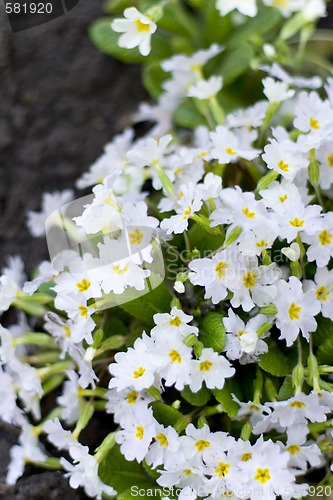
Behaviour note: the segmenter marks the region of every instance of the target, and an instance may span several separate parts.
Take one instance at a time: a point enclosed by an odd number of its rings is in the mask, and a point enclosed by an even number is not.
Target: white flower
[[[299,232],[301,235],[302,241],[307,242],[309,237],[310,237],[322,229],[322,218],[321,213],[322,207],[318,205],[310,205],[306,206],[302,203],[295,204],[286,206],[286,210],[284,214],[277,214],[275,219],[280,227],[280,237],[286,239],[289,244],[297,237]]]
[[[158,372],[161,378],[163,378],[167,387],[174,385],[177,390],[183,390],[184,386],[189,384],[191,380],[190,374],[192,355],[192,349],[184,344],[183,341],[176,336],[172,337],[158,336],[156,339],[156,345],[152,353],[152,356],[158,367]]]
[[[28,211],[28,218],[27,223],[30,233],[35,237],[41,237],[45,235],[45,223],[47,218],[54,212],[61,208],[65,205],[72,201],[74,194],[72,190],[66,190],[61,192],[57,191],[52,193],[44,193],[42,199],[42,208],[41,212]]]
[[[173,458],[175,453],[177,453],[180,447],[179,437],[176,431],[172,426],[164,427],[162,425],[156,424],[156,434],[154,437],[154,442],[149,446],[149,450],[145,458],[146,462],[154,469],[159,465],[162,465],[172,463]]]
[[[112,22],[111,26],[113,30],[120,33],[125,33],[118,39],[118,45],[123,48],[132,49],[130,48],[138,47],[141,55],[146,56],[150,53],[151,48],[150,43],[152,34],[156,32],[157,26],[153,21],[139,11],[135,7],[131,7],[124,10],[124,15],[125,19],[116,19]]]
[[[181,196],[178,200],[175,208],[174,209],[177,213],[177,214],[168,219],[163,219],[160,225],[161,229],[165,230],[169,234],[173,233],[178,234],[183,233],[188,227],[189,219],[199,211],[202,205],[202,200],[200,191],[194,185],[190,184],[189,186],[181,185]]]
[[[72,432],[63,428],[58,417],[53,420],[47,420],[43,426],[43,430],[46,432],[48,441],[54,445],[58,449],[68,450],[71,445],[76,443],[76,440],[72,437]]]
[[[307,471],[307,466],[308,462],[312,467],[318,467],[322,462],[322,454],[320,449],[315,443],[305,446],[308,430],[307,426],[301,425],[293,425],[287,428],[287,442],[285,447],[283,447],[289,455],[289,461],[288,463],[289,467],[293,467],[299,469],[298,475]]]
[[[223,350],[225,351],[228,358],[232,360],[244,358],[244,360],[252,358],[253,362],[257,360],[257,356],[268,351],[268,345],[259,337],[257,332],[262,325],[268,322],[268,318],[264,315],[260,314],[251,319],[245,324],[241,318],[235,314],[233,310],[229,308],[228,313],[228,317],[223,318],[223,323],[227,331],[226,340],[226,344]]]
[[[269,102],[274,103],[279,103],[284,101],[294,96],[295,95],[295,91],[291,89],[288,89],[288,85],[283,82],[279,82],[270,77],[268,77],[263,80],[264,92]]]
[[[298,97],[297,104],[295,108],[295,112],[294,127],[304,132],[315,132],[319,133],[324,129],[326,134],[328,128],[332,130],[333,123],[332,112],[329,102],[327,100],[323,101],[316,92],[305,93],[307,92],[301,92]]]
[[[7,258],[7,267],[2,269],[2,274],[0,277],[0,316],[3,311],[8,310],[20,291],[22,285],[25,279],[24,266],[22,259],[18,256],[16,256]]]
[[[316,76],[308,78],[300,77],[293,77],[286,72],[283,68],[276,63],[273,63],[272,66],[265,65],[260,67],[261,70],[267,72],[271,76],[291,85],[302,88],[316,89],[322,87],[322,81],[320,77]],[[265,0],[266,4],[273,1],[280,1],[278,0]],[[288,6],[290,1],[291,0],[286,0]],[[304,0],[295,0],[302,2],[302,6]]]
[[[145,333],[143,338],[138,338],[135,342],[133,348],[129,348],[126,352],[119,352],[115,354],[115,363],[111,363],[109,366],[109,370],[113,377],[110,381],[109,388],[116,387],[118,391],[130,387],[138,391],[150,387],[154,384],[155,378],[156,365],[153,361],[150,351],[152,348],[152,341]]]
[[[328,270],[327,266],[317,270],[313,281],[308,281],[304,283],[305,289],[311,289],[315,290],[316,295],[316,299],[320,301],[321,305],[321,312],[323,316],[332,320],[333,322],[333,270]]]
[[[235,163],[241,158],[252,160],[257,157],[260,151],[252,147],[252,143],[257,139],[257,132],[254,130],[250,131],[247,129],[238,129],[234,131],[231,131],[226,127],[220,124],[210,135],[213,147],[211,153],[213,158],[217,159],[221,164],[228,163]]]
[[[187,315],[181,310],[176,307],[173,307],[170,314],[166,313],[158,313],[153,316],[154,321],[156,326],[151,330],[151,337],[154,339],[162,338],[166,339],[171,338],[180,338],[185,337],[191,334],[197,335],[199,331],[197,327],[187,324],[193,320],[193,316]]]
[[[264,149],[265,153],[261,156],[269,169],[272,169],[287,179],[293,180],[300,170],[307,168],[309,164],[308,158],[294,150],[294,143],[291,144],[286,141],[279,142],[274,139],[272,139],[270,144],[266,145]]]
[[[80,415],[82,410],[83,400],[79,394],[80,388],[78,382],[78,376],[74,370],[67,371],[67,376],[68,380],[64,382],[62,395],[57,398],[57,402],[61,408],[61,416],[68,424],[72,424],[76,422]]]
[[[216,0],[216,7],[219,12],[221,16],[225,16],[230,12],[236,9],[241,13],[246,16],[254,17],[257,13],[257,7],[256,0],[230,0],[227,2],[224,0]]]
[[[21,418],[21,411],[18,407],[16,403],[16,393],[15,389],[14,382],[11,376],[3,370],[2,366],[0,364],[0,416],[1,420],[10,424],[17,424],[19,419]]]
[[[126,389],[122,391],[118,391],[114,388],[109,390],[106,394],[107,399],[106,408],[107,413],[113,413],[113,417],[114,421],[121,424],[124,420],[129,418],[129,415],[133,413],[136,407],[140,407],[141,410],[144,411],[148,408],[148,403],[154,400],[149,394],[144,391],[140,392],[136,391],[132,389]]]
[[[239,109],[227,115],[226,120],[227,124],[230,128],[239,127],[249,127],[256,128],[261,126],[264,120],[269,103],[266,101],[259,101],[252,106],[243,109]]]
[[[279,339],[285,339],[287,346],[291,346],[296,339],[299,332],[301,331],[303,337],[309,340],[309,333],[315,331],[317,327],[317,323],[314,318],[320,311],[321,306],[320,301],[316,299],[316,294],[314,290],[309,290],[303,293],[302,284],[296,277],[291,276],[287,282],[280,280],[277,286],[278,292],[274,302],[278,310],[276,317],[276,325],[279,329],[281,333]]]
[[[87,301],[83,295],[72,293],[65,295],[56,295],[55,304],[58,309],[67,312],[69,318],[74,322],[70,330],[70,335],[73,340],[73,342],[78,343],[84,340],[89,344],[93,344],[92,332],[96,326],[94,321],[91,316],[95,313],[95,308],[88,306]]]
[[[200,80],[194,85],[190,87],[187,93],[188,97],[193,97],[202,100],[209,99],[215,96],[222,88],[223,80],[221,76],[212,76],[207,80]]]
[[[64,476],[69,477],[69,483],[72,488],[76,489],[81,486],[89,497],[93,498],[102,499],[102,494],[113,496],[117,493],[112,487],[105,484],[101,481],[98,475],[98,470],[99,464],[93,456],[89,454],[89,450],[87,446],[83,446],[78,443],[74,443],[69,446],[69,453],[75,464],[72,464],[64,458],[59,459],[61,464],[67,472]]]
[[[140,462],[145,458],[152,440],[156,435],[156,425],[157,423],[153,416],[152,410],[150,408],[145,410],[140,406],[122,422],[124,429],[116,433],[116,440],[120,445],[121,452],[128,461],[137,460],[135,461]]]
[[[198,392],[201,388],[204,382],[209,389],[222,389],[225,383],[225,379],[234,376],[235,370],[226,358],[221,355],[219,355],[211,348],[204,348],[200,357],[198,360],[192,360],[190,374],[191,377],[190,388],[193,392]]]
[[[193,459],[197,464],[199,459],[206,460],[210,454],[216,454],[220,448],[221,451],[231,449],[234,443],[234,438],[226,433],[224,432],[211,432],[209,427],[206,423],[201,429],[196,429],[193,424],[189,424],[186,428],[186,435],[180,437],[180,446],[185,456],[189,460]]]
[[[317,266],[321,268],[329,264],[330,259],[333,255],[333,215],[330,211],[321,218],[321,223],[322,227],[318,224],[314,227],[317,231],[304,235],[302,238],[305,243],[309,244],[309,248],[307,250],[307,257],[310,262],[316,261]]]

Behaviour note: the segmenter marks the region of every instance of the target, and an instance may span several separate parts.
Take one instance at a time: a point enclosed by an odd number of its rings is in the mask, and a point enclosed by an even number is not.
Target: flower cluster
[[[18,444],[13,447],[6,483],[15,484],[27,463],[63,471],[73,488],[83,487],[88,496],[130,498],[131,477],[145,488],[179,488],[179,498],[284,499],[303,498],[309,490],[309,472],[320,471],[324,486],[333,484],[329,473],[333,431],[332,331],[333,313],[333,78],[297,77],[286,72],[274,55],[284,42],[283,30],[303,30],[298,54],[302,53],[310,22],[326,13],[323,0],[264,1],[265,6],[277,8],[288,19],[275,46],[263,44],[252,68],[261,70],[260,99],[249,104],[230,99],[227,66],[231,48],[217,34],[198,50],[170,55],[159,64],[160,94],[156,104],[141,103],[133,122],[153,121],[149,133],[139,135],[130,127],[105,146],[103,154],[76,182],[77,189],[92,189],[92,194],[74,202],[72,191],[45,194],[41,212],[28,213],[28,227],[34,237],[47,236],[51,256],[28,281],[20,257],[10,258],[0,277],[0,314],[12,307],[19,311],[16,325],[0,326],[0,419],[21,428]],[[112,21],[122,49],[138,47],[142,56],[150,53],[150,39],[168,6],[163,4],[142,13],[135,7],[126,8],[124,18]],[[259,1],[212,2],[224,21],[251,26],[244,16],[260,14]],[[89,449],[80,433],[102,412],[109,417],[104,439],[96,450]],[[46,415],[43,397],[55,391],[52,411]],[[43,433],[62,458],[52,456],[47,445],[38,439]]]

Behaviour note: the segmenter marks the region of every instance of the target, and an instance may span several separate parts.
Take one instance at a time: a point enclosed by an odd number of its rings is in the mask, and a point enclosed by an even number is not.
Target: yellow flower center
[[[267,247],[269,246],[268,242],[264,240],[262,240],[258,242],[257,241],[256,245],[258,248]]]
[[[172,327],[173,326],[179,327],[182,323],[181,319],[177,316],[174,318],[170,319],[169,323]]]
[[[294,455],[300,451],[302,449],[297,445],[291,445],[286,448],[286,450],[292,455]]]
[[[84,306],[79,306],[78,308],[80,311],[80,316],[87,318],[88,318],[88,308]]]
[[[67,338],[70,338],[71,335],[70,328],[67,326],[64,327],[65,334]]]
[[[254,479],[264,484],[271,479],[270,471],[268,468],[262,469],[263,468],[258,468],[254,477]]]
[[[327,158],[328,165],[331,167],[333,167],[333,153],[331,153]]]
[[[171,359],[172,363],[174,363],[176,362],[180,364],[182,360],[181,356],[180,355],[176,350],[172,350],[168,355]]]
[[[135,22],[135,23],[137,27],[138,32],[144,32],[148,33],[150,30],[150,25],[142,22],[140,19],[137,19]]]
[[[216,272],[219,279],[222,279],[225,274],[225,269],[229,266],[224,262],[219,262],[215,268],[215,272]]]
[[[251,288],[255,286],[257,277],[253,272],[250,271],[246,273],[243,278],[243,282],[246,288]]]
[[[312,116],[309,121],[310,125],[310,127],[317,130],[320,129],[319,123],[317,119],[314,119]]]
[[[136,404],[139,393],[135,391],[129,391],[131,392],[127,393],[127,403],[130,404]]]
[[[324,246],[331,244],[332,238],[332,234],[327,231],[328,230],[323,230],[318,236],[319,240],[321,245]]]
[[[238,340],[242,335],[243,335],[247,332],[244,330],[239,330],[237,333]]]
[[[161,447],[163,446],[167,447],[169,443],[168,444],[168,440],[165,435],[166,434],[160,433],[156,436],[156,439],[159,443]]]
[[[84,292],[88,290],[91,284],[88,280],[84,278],[81,282],[76,284],[76,288],[77,287],[79,292]]]
[[[287,194],[284,195],[279,197],[279,201],[282,203],[284,203],[288,198]]]
[[[294,302],[292,302],[288,310],[288,313],[291,320],[297,320],[300,318],[301,306],[297,306]]]
[[[246,453],[244,453],[241,458],[241,460],[245,462],[250,460],[252,457],[252,453],[248,452]]]
[[[289,171],[289,164],[286,163],[282,160],[281,159],[278,163],[278,166],[282,171],[287,172]]]
[[[200,371],[209,371],[212,366],[213,366],[213,363],[207,360],[200,363]]]
[[[296,217],[297,218],[293,218],[295,219],[289,221],[290,225],[294,227],[301,228],[299,227],[303,227],[305,221],[300,219]]]
[[[216,474],[220,477],[226,476],[229,472],[230,466],[230,464],[221,462],[222,463],[219,463],[217,468],[215,470]]]
[[[142,440],[144,436],[144,429],[142,425],[140,425],[136,427],[137,432],[136,433],[135,437],[140,440]]]
[[[256,213],[251,211],[250,211],[248,207],[245,207],[242,211],[246,217],[251,218],[249,219],[253,219],[255,217]]]
[[[190,206],[184,211],[183,216],[183,220],[185,220],[191,215],[192,211],[191,207]]]
[[[133,375],[134,378],[139,378],[143,376],[146,370],[144,367],[140,366],[137,370],[134,370]]]
[[[321,286],[317,288],[316,293],[316,298],[321,301],[326,302],[328,297],[329,297],[330,293],[325,286]]]
[[[225,148],[227,149],[225,150],[227,154],[232,155],[236,155],[238,154],[236,150],[235,152],[231,147],[227,147],[229,148]]]
[[[121,275],[127,272],[129,267],[128,263],[126,266],[121,269],[120,269],[119,265],[116,265],[112,266],[112,270],[118,274],[119,275]]]
[[[292,408],[297,408],[301,409],[301,408],[305,407],[305,403],[295,400],[297,401],[291,402],[289,406]]]
[[[260,410],[258,406],[254,404],[251,404],[249,407],[250,410],[254,411],[259,412]]]
[[[205,449],[209,447],[210,447],[210,442],[209,442],[206,440],[199,440],[195,443],[196,449],[197,447],[198,452],[202,452]]]
[[[132,233],[129,233],[130,244],[132,245],[137,244],[139,244],[138,245],[142,243],[144,235],[143,234],[137,227]]]
[[[183,471],[185,475],[189,476],[193,473],[192,472],[190,469],[186,469]]]

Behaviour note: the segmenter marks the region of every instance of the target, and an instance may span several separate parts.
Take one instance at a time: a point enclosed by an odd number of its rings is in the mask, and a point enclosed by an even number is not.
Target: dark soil
[[[127,67],[99,53],[89,40],[87,30],[89,23],[102,14],[101,0],[80,0],[79,4],[69,13],[44,25],[13,34],[4,11],[4,3],[0,1],[0,267],[8,255],[21,254],[29,272],[42,260],[48,257],[44,239],[36,240],[31,237],[26,228],[26,210],[39,210],[42,192],[72,188],[75,181],[101,153],[104,144],[108,141],[129,122],[129,117],[145,94],[140,84],[140,76],[138,67]],[[32,470],[13,487],[4,486],[10,446],[15,443],[17,435],[12,429],[0,425],[0,498],[4,500],[54,500],[67,499],[76,500],[87,498],[81,491],[72,490],[59,473]]]

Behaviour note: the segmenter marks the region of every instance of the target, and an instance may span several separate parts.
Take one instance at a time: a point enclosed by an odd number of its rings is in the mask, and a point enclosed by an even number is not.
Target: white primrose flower
[[[242,421],[246,416],[253,427],[265,417],[271,413],[271,409],[267,406],[249,401],[250,402],[242,402],[232,393],[232,398],[240,407],[237,415],[237,419]]]
[[[124,19],[116,19],[112,22],[111,27],[115,32],[123,33],[118,41],[118,45],[123,48],[131,49],[138,46],[141,55],[146,56],[150,53],[151,47],[151,35],[155,33],[157,26],[150,18],[143,14],[134,7],[130,7],[124,10]]]
[[[196,68],[201,68],[212,58],[224,50],[225,49],[217,44],[212,44],[209,48],[204,50],[200,50],[190,55],[181,54],[177,54],[168,59],[162,61],[161,65],[162,69],[166,72],[177,73],[189,73],[193,75]]]
[[[283,178],[281,182],[273,181],[268,188],[261,190],[259,194],[261,195],[266,206],[268,208],[279,214],[285,214],[295,206],[302,204],[307,205],[310,198],[303,190],[299,188],[292,182],[285,178]]]
[[[290,243],[297,237],[299,232],[303,241],[306,242],[308,238],[316,234],[322,229],[323,223],[323,219],[321,213],[322,207],[318,205],[310,205],[306,206],[302,203],[286,206],[286,210],[284,214],[276,214],[275,219],[279,226],[280,230],[280,237]]]
[[[19,444],[13,446],[10,450],[10,461],[6,478],[6,483],[11,485],[15,484],[18,478],[22,476],[26,463],[32,462],[33,463],[43,463],[47,458],[35,434],[32,426],[26,421],[22,423],[22,429],[19,438]]]
[[[227,115],[226,120],[227,126],[230,128],[244,127],[253,128],[257,128],[261,126],[265,118],[267,110],[269,103],[263,100],[256,103],[252,106],[243,109],[239,109]]]
[[[168,465],[165,465],[163,469],[156,469],[160,473],[160,477],[156,481],[160,486],[168,488],[175,486],[182,488],[194,488],[195,490],[199,490],[205,486],[205,478],[202,464],[198,465],[198,461],[195,457],[191,460],[185,458],[183,453],[179,452],[175,453],[172,461],[169,461]]]
[[[243,15],[252,17],[256,16],[257,12],[257,5],[256,0],[230,0],[228,3],[223,0],[216,0],[216,7],[219,12],[221,16],[225,16],[230,12],[236,9]]]
[[[321,305],[321,314],[325,317],[331,319],[333,322],[333,270],[328,270],[327,266],[317,270],[313,281],[308,280],[304,282],[304,286],[305,290],[311,289],[315,291],[316,299],[320,301]]]
[[[286,446],[282,445],[281,446],[289,455],[289,459],[288,466],[299,470],[298,474],[306,473],[308,467],[307,464],[309,463],[311,467],[319,467],[322,463],[322,454],[320,449],[317,444],[314,443],[306,445],[306,441],[308,430],[307,426],[299,425],[293,425],[287,428],[287,441]]]
[[[220,224],[230,224],[227,235],[236,227],[241,227],[245,232],[256,227],[264,227],[262,226],[272,227],[272,218],[269,213],[268,213],[264,204],[261,200],[256,200],[253,192],[243,192],[239,186],[235,186],[235,188],[229,188],[223,189],[220,193],[220,198],[222,202],[222,207],[213,211],[210,217],[211,221],[211,226],[216,226]]]
[[[138,338],[135,342],[133,348],[129,348],[126,352],[119,352],[115,354],[115,363],[111,363],[109,366],[109,371],[113,376],[109,383],[109,388],[117,388],[118,391],[128,388],[132,388],[137,391],[149,388],[155,383],[156,364],[151,353],[153,346],[152,340],[144,333],[142,338]]]
[[[217,253],[211,258],[195,259],[189,263],[189,268],[192,272],[190,275],[191,284],[203,286],[205,287],[205,299],[211,299],[214,305],[218,303],[226,298],[232,282],[235,278],[238,262],[238,252],[234,247],[230,247]]]
[[[259,257],[263,251],[272,248],[273,245],[279,234],[278,226],[274,220],[275,219],[271,219],[271,225],[261,226],[257,226],[252,229],[241,234],[239,238],[238,248],[241,253],[245,256],[251,257],[255,256]]]
[[[253,148],[252,144],[257,138],[257,132],[254,130],[250,131],[245,128],[240,128],[233,131],[228,130],[228,128],[222,125],[218,125],[215,131],[211,132],[210,136],[213,148],[211,152],[212,157],[217,160],[222,164],[235,163],[241,158],[249,160],[252,160],[259,156],[260,150]]]
[[[66,295],[57,295],[55,299],[55,304],[58,309],[67,313],[69,318],[74,322],[70,330],[70,335],[74,343],[79,343],[84,340],[89,344],[93,344],[92,332],[96,326],[94,321],[91,316],[95,313],[96,309],[89,306],[84,296],[75,293],[71,293]]]
[[[208,453],[205,459],[206,467],[207,465],[206,471],[209,476],[211,476],[205,483],[205,489],[212,495],[208,498],[218,499],[228,498],[240,498],[238,497],[234,497],[233,492],[239,491],[242,484],[240,477],[240,471],[237,462],[232,456],[221,449],[217,449],[215,453]]]
[[[0,277],[0,315],[5,311],[7,311],[20,292],[24,281],[25,281],[24,265],[22,259],[18,256],[16,256],[7,258],[7,267],[2,269],[2,273]]]
[[[222,178],[210,172],[205,175],[203,183],[197,186],[201,192],[201,196],[204,201],[209,201],[207,200],[218,198],[222,188]]]
[[[144,410],[148,408],[148,404],[154,400],[149,394],[144,391],[139,392],[133,389],[126,389],[122,391],[118,392],[116,388],[114,388],[109,390],[106,394],[107,399],[106,408],[107,413],[112,413],[114,421],[121,424],[135,409],[140,406],[140,408]]]
[[[80,415],[82,410],[83,400],[80,394],[80,387],[78,381],[78,377],[77,373],[73,370],[67,371],[67,378],[69,379],[64,382],[62,395],[57,398],[57,402],[61,409],[61,416],[69,425],[75,423],[78,419]]]
[[[171,310],[170,314],[168,313],[158,313],[153,316],[153,319],[156,326],[151,330],[151,337],[156,340],[161,338],[165,339],[172,338],[182,338],[192,334],[197,336],[199,331],[197,327],[187,324],[193,320],[193,316],[185,314],[183,311],[174,306]]]
[[[303,241],[309,245],[307,252],[307,257],[310,262],[315,261],[319,268],[327,266],[333,254],[333,214],[329,212],[329,213],[323,215],[320,221],[321,225],[317,223],[316,231],[313,233],[307,234],[302,237]]]
[[[155,340],[155,346],[151,354],[158,368],[158,373],[161,378],[163,378],[167,387],[174,385],[177,390],[181,390],[191,382],[190,369],[191,371],[192,348],[187,346],[183,343],[183,340],[176,336],[174,337],[157,336]]]
[[[307,92],[301,92],[298,97],[297,103],[295,109],[294,127],[304,132],[315,132],[320,134],[320,131],[324,129],[326,134],[328,129],[332,132],[333,125],[332,110],[329,101],[323,101],[316,92],[305,93]]]
[[[303,291],[302,284],[296,277],[291,276],[288,282],[281,279],[277,285],[277,295],[274,301],[278,311],[276,317],[276,325],[281,333],[279,339],[285,339],[287,346],[291,346],[300,332],[306,340],[309,340],[309,334],[317,329],[317,323],[314,317],[320,312],[321,306],[320,301],[316,299],[316,294],[315,290]]]
[[[210,99],[216,95],[222,88],[223,84],[223,78],[220,76],[212,76],[207,80],[200,80],[194,85],[190,87],[187,93],[188,97],[193,97],[201,100]]]
[[[23,286],[23,292],[31,295],[38,290],[39,286],[45,283],[49,282],[53,280],[55,276],[57,276],[58,272],[53,266],[51,262],[45,261],[39,265],[38,272],[38,276],[31,281],[26,281]]]
[[[320,166],[319,170],[320,170],[319,184],[321,188],[325,190],[330,189],[333,183],[333,149],[331,140],[327,140],[316,152],[316,158],[318,161]]]
[[[288,99],[295,95],[295,90],[289,89],[289,85],[284,82],[278,81],[270,77],[266,77],[263,81],[264,90],[263,91],[270,103],[278,103],[283,102]]]
[[[286,141],[279,142],[272,138],[270,144],[266,145],[264,149],[265,152],[262,156],[268,168],[273,170],[287,179],[292,181],[301,170],[308,168],[309,160],[306,156],[294,150],[294,143],[291,144]]]
[[[188,228],[189,220],[193,215],[201,209],[202,205],[202,195],[192,183],[189,186],[181,185],[181,197],[177,201],[176,206],[174,209],[178,215],[171,216],[168,220],[167,218],[163,219],[160,225],[161,229],[166,231],[169,234],[179,234],[184,232]]]
[[[204,382],[209,389],[222,389],[225,383],[225,379],[234,376],[235,370],[224,356],[218,354],[211,348],[204,348],[199,359],[193,361],[192,359],[190,373],[191,381],[189,385],[193,393],[198,392],[201,388]]]
[[[112,487],[107,485],[102,482],[98,475],[98,469],[99,465],[94,456],[90,455],[88,447],[78,443],[74,443],[69,445],[69,454],[73,461],[73,464],[64,458],[60,458],[60,462],[66,472],[65,477],[68,477],[70,486],[74,489],[82,487],[87,495],[92,498],[102,499],[102,494],[113,496],[117,493]]]
[[[304,0],[264,0],[265,5],[277,8],[280,10],[283,16],[288,17],[294,12],[299,11],[297,10],[302,9],[305,4]]]
[[[43,424],[43,429],[47,435],[47,440],[51,443],[58,449],[68,450],[70,446],[78,442],[72,437],[72,432],[69,430],[65,430],[59,420],[59,418],[55,418],[54,420],[48,420]]]
[[[128,461],[136,460],[137,462],[141,462],[145,457],[147,455],[150,444],[157,433],[157,423],[150,408],[146,409],[140,405],[123,420],[122,424],[124,428],[116,433],[116,440],[120,447],[121,452]]]
[[[257,360],[259,355],[268,351],[268,345],[259,337],[257,332],[262,325],[268,322],[268,318],[264,315],[260,314],[251,319],[245,324],[240,317],[235,314],[233,310],[229,308],[228,313],[228,317],[223,318],[223,323],[227,331],[226,340],[226,344],[223,350],[226,352],[226,355],[229,359],[233,360],[242,358],[247,359]]]
[[[294,77],[290,75],[278,64],[275,61],[271,66],[265,65],[259,67],[260,70],[267,72],[271,76],[280,80],[285,83],[296,87],[314,89],[320,88],[322,85],[322,80],[320,77],[316,76],[308,78],[300,77]],[[301,2],[303,7],[304,0],[295,0],[295,1]],[[265,2],[274,1],[280,1],[278,0],[265,0]],[[286,0],[288,6],[289,4],[290,0]]]
[[[41,212],[28,211],[28,215],[27,226],[32,236],[37,237],[41,237],[45,235],[45,223],[47,218],[54,212],[61,208],[65,205],[69,203],[73,200],[74,194],[72,190],[65,190],[61,192],[57,191],[52,193],[44,193],[42,199],[42,208]]]
[[[153,104],[145,102],[139,104],[138,110],[134,115],[132,120],[136,123],[145,122],[147,121],[155,123],[154,127],[149,131],[149,135],[154,138],[158,139],[169,132],[172,128],[173,122],[173,114],[177,107],[178,101],[178,97],[165,93],[159,97],[156,104]]]
[[[0,416],[1,420],[10,424],[18,424],[21,419],[23,418],[22,411],[17,405],[16,400],[16,389],[14,383],[14,381],[10,375],[10,374],[3,370],[2,366],[0,364]]]
[[[300,425],[307,426],[308,420],[311,422],[325,422],[327,419],[327,414],[331,411],[329,407],[320,404],[320,401],[314,390],[313,392],[307,395],[303,393],[299,393],[286,401],[272,402],[264,404],[273,411],[263,418],[263,420],[257,423],[254,427],[253,431],[256,435],[262,433],[272,428],[275,428],[279,430],[288,428],[294,425]]]
[[[175,453],[178,453],[180,450],[180,442],[178,434],[175,429],[171,426],[165,427],[157,423],[156,424],[156,433],[154,437],[154,442],[150,444],[148,452],[145,458],[146,462],[151,465],[154,470],[157,466],[172,463],[173,458]]]
[[[227,450],[231,449],[235,441],[233,437],[224,432],[211,432],[209,427],[206,423],[201,429],[196,429],[193,424],[189,424],[186,428],[185,433],[187,435],[180,437],[180,447],[186,459],[195,461],[199,465],[202,461],[206,462],[207,457],[211,454],[215,454],[219,450]]]

